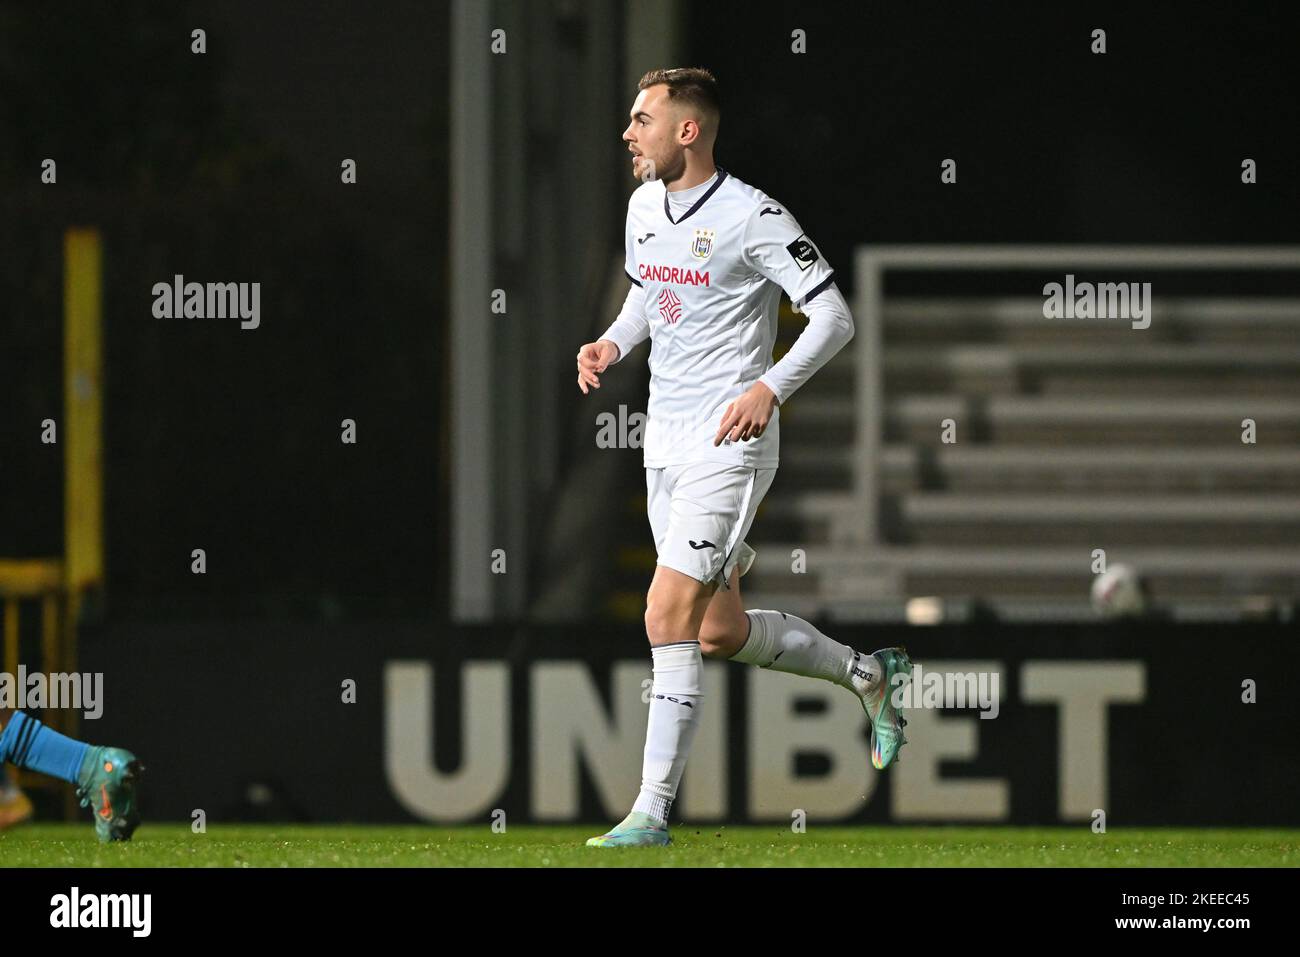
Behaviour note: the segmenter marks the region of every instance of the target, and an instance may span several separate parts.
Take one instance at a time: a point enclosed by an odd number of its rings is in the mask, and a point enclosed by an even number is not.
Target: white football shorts
[[[725,589],[732,569],[739,566],[741,576],[748,571],[757,553],[743,540],[749,530],[758,507],[772,483],[777,469],[737,466],[711,462],[702,462],[647,469],[647,511],[657,552],[657,562],[707,584],[716,580]]]

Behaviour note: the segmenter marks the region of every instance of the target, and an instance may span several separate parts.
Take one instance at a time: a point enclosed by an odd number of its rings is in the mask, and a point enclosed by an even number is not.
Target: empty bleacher
[[[1010,619],[1087,617],[1093,548],[1146,574],[1155,600],[1181,617],[1230,616],[1267,598],[1291,603],[1300,597],[1300,297],[1159,296],[1158,288],[1152,327],[1138,331],[1122,320],[1045,320],[1042,297],[881,296],[879,315],[880,430],[874,477],[874,540],[862,540],[862,498],[855,485],[861,353],[851,344],[782,409],[782,468],[750,537],[760,556],[746,584],[748,604],[848,620],[900,617],[911,597],[938,596],[958,615],[976,598]],[[782,350],[802,329],[802,317],[782,314]],[[941,422],[951,419],[956,441],[943,442]],[[1246,419],[1254,421],[1255,442],[1241,441]],[[792,571],[798,548],[806,558],[806,573]]]

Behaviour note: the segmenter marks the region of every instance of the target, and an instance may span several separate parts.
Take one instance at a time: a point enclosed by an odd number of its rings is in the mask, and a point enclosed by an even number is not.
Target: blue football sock
[[[80,768],[89,746],[45,727],[40,721],[18,711],[0,735],[0,760],[10,762],[21,768],[37,771],[76,784],[78,780]]]

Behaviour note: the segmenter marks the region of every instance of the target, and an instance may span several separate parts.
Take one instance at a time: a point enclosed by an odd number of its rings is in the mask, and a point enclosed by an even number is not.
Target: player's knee
[[[748,618],[742,614],[738,618],[716,619],[706,619],[702,626],[699,638],[702,653],[705,657],[718,658],[730,658],[740,649],[747,637],[748,627]]]
[[[664,644],[675,641],[688,640],[690,636],[684,636],[685,631],[689,629],[690,609],[688,605],[659,596],[648,597],[644,620],[647,636],[652,645]]]

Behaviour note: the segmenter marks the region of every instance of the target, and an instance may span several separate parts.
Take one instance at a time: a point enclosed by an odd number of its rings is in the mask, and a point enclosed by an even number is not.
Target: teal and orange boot
[[[128,841],[140,822],[137,790],[139,779],[144,768],[132,752],[112,747],[90,746],[81,765],[76,792],[82,806],[92,808],[97,836],[101,842]]]
[[[893,763],[899,750],[907,741],[903,731],[907,724],[901,707],[896,706],[894,695],[911,676],[912,664],[904,647],[880,649],[871,655],[879,663],[880,679],[868,687],[868,673],[859,667],[855,658],[851,679],[860,697],[864,711],[872,723],[873,734],[872,763],[875,768],[883,770]]]
[[[586,842],[586,846],[613,847],[650,846],[666,846],[672,843],[666,824],[655,820],[648,815],[640,812],[632,812],[625,819],[604,835],[591,838]]]

